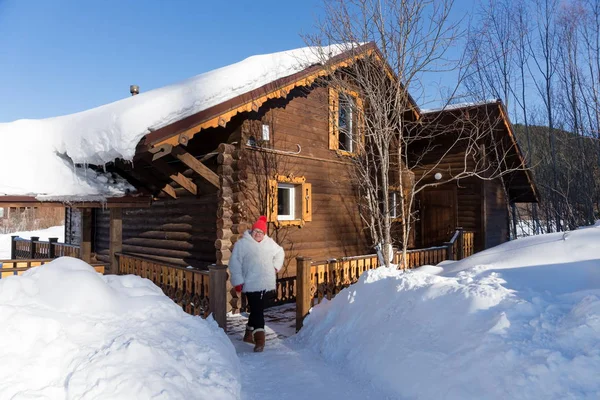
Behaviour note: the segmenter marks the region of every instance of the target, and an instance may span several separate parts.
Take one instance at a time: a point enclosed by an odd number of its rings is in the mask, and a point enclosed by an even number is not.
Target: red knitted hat
[[[267,232],[267,218],[264,216],[260,216],[256,222],[252,225],[252,230],[257,229],[259,229],[265,233]]]

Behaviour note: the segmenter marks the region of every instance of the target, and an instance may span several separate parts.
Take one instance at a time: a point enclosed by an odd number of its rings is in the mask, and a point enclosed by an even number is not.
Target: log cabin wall
[[[247,181],[245,194],[246,206],[245,220],[248,228],[259,215],[267,213],[267,180],[277,174],[286,176],[303,177],[312,185],[311,203],[313,220],[305,222],[303,227],[293,226],[276,228],[274,223],[269,223],[269,233],[286,251],[285,269],[279,276],[296,276],[295,258],[300,255],[319,259],[364,254],[371,251],[359,213],[350,173],[352,166],[348,157],[329,149],[329,125],[328,90],[322,86],[292,90],[285,102],[266,104],[266,110],[250,118],[243,124],[241,149],[246,160]],[[246,145],[249,136],[259,143],[255,148]],[[268,129],[269,140],[262,142],[263,129]],[[260,150],[258,146],[278,151],[274,152]],[[299,154],[284,154],[279,152],[296,152],[300,149]]]
[[[65,207],[65,234],[64,243],[70,244],[79,245],[81,237],[81,211],[78,209],[69,207]]]
[[[484,247],[487,248],[495,246],[505,242],[509,240],[509,224],[508,201],[506,198],[502,183],[500,179],[483,182],[485,201],[485,240]]]
[[[217,205],[216,193],[195,197],[191,196],[182,196],[176,199],[161,198],[153,203],[150,208],[128,209],[123,209],[123,252],[135,254],[184,266],[190,265],[201,269],[215,262],[216,219]],[[99,259],[108,262],[110,211],[108,209],[95,209],[95,250]]]
[[[483,181],[475,177],[470,177],[456,181],[452,181],[445,185],[456,186],[457,220],[457,226],[463,227],[466,230],[475,232],[475,248],[477,252],[483,250],[485,245],[483,235],[484,230],[483,223]],[[444,144],[440,139],[440,143],[432,150],[428,152],[422,163],[422,168],[418,168],[414,170],[416,179],[422,179],[424,172],[429,171],[428,176],[423,179],[423,183],[435,183],[433,175],[438,172],[442,174],[442,180],[445,179],[454,172],[463,170],[464,166],[464,149],[457,147],[450,154],[444,155],[450,144]],[[424,235],[428,234],[417,228],[417,243],[421,246],[426,242]],[[442,160],[434,170],[433,167],[440,159]],[[472,162],[467,165],[472,168]],[[413,150],[419,152],[418,147]],[[417,227],[421,224],[417,220]],[[419,202],[422,201],[420,196]]]

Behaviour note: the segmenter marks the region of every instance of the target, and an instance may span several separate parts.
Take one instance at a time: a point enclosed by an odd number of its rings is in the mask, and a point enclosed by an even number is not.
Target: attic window
[[[329,108],[330,112],[329,135],[329,148],[333,150],[338,150],[339,154],[350,155],[355,153],[359,144],[362,140],[359,128],[359,117],[362,106],[358,93],[344,89],[338,90],[339,89],[329,88]]]

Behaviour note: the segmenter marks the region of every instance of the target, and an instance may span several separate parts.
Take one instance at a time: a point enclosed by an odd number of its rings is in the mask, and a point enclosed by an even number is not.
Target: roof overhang
[[[189,140],[201,131],[205,129],[225,126],[238,113],[257,111],[268,100],[278,98],[285,98],[294,88],[311,86],[318,79],[329,75],[342,68],[347,67],[358,60],[369,56],[373,56],[380,61],[391,79],[397,82],[397,78],[392,69],[382,55],[375,43],[369,42],[335,56],[330,59],[327,65],[316,64],[292,75],[275,80],[258,88],[158,129],[146,135],[144,144],[152,148],[166,146],[186,145]],[[406,89],[402,86],[406,93],[410,109],[415,119],[420,119],[420,112],[416,103]]]
[[[39,200],[32,196],[0,196],[0,207],[60,207],[83,208],[136,208],[149,207],[152,202],[152,196],[129,196],[109,198],[104,201],[83,201],[75,200],[71,201],[67,200]]]

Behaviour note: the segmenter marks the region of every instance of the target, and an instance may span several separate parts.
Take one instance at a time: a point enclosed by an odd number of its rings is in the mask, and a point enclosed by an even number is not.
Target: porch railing
[[[11,236],[11,259],[50,259],[65,256],[79,258],[80,253],[80,249],[78,245],[74,245],[62,243],[58,243],[58,238],[51,238],[47,241],[40,241],[38,237],[32,237],[29,239],[24,239],[17,236]]]
[[[20,275],[24,272],[34,267],[38,267],[53,261],[53,259],[12,259],[10,260],[0,260],[0,278],[5,278],[9,276]],[[97,272],[104,274],[105,273],[106,265],[104,264],[91,264]]]
[[[166,296],[182,307],[185,312],[205,318],[211,313],[219,325],[226,330],[226,315],[227,293],[226,286],[228,275],[226,266],[210,266],[208,271],[193,269],[122,253],[116,253],[119,260],[118,275],[132,274],[148,279],[161,288]]]

